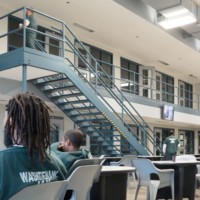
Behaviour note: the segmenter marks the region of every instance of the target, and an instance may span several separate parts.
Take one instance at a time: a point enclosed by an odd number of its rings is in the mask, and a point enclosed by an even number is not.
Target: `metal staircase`
[[[56,75],[38,79],[33,81],[34,84],[47,95],[49,99],[55,103],[69,118],[73,121],[87,134],[98,143],[100,143],[102,148],[102,154],[106,154],[114,156],[124,153],[120,150],[126,148],[119,142],[121,141],[119,133],[116,133],[114,126],[102,110],[104,109],[99,101],[95,93],[93,91],[91,94],[94,98],[95,104],[93,104],[91,100],[87,98],[87,96],[81,91],[86,89],[83,87],[88,87],[82,79],[77,82],[81,82],[82,86],[84,86],[79,89],[76,85],[76,80],[74,84],[65,74],[60,74]]]
[[[86,51],[87,51],[83,44],[78,39],[69,28],[65,24],[65,34],[68,30],[68,37],[65,36],[65,42],[72,53],[80,59],[87,67],[87,71],[89,75],[89,79],[85,77],[82,71],[67,58],[66,59],[66,67],[67,73],[55,75],[35,80],[33,82],[38,88],[44,92],[49,99],[53,102],[76,124],[87,134],[98,143],[99,143],[102,149],[101,154],[114,155],[136,153],[142,155],[155,154],[146,145],[147,143],[151,142],[157,152],[161,152],[161,145],[156,137],[154,133],[128,100],[125,97],[93,56],[88,51],[89,58],[82,55],[78,48],[76,48],[69,39],[69,38],[73,37],[76,42]],[[129,123],[138,127],[145,139],[140,138],[132,131],[130,126],[126,122],[124,118],[128,119]],[[113,105],[111,105],[109,101],[98,92],[98,88],[103,88],[107,95],[112,99]],[[121,113],[116,112],[115,106],[121,109]],[[60,30],[61,35],[64,33]],[[132,114],[136,112],[136,116]]]
[[[78,126],[83,130],[85,134],[89,135],[91,140],[93,140],[98,144],[101,149],[101,154],[104,154],[113,156],[127,154],[152,155],[156,152],[161,153],[161,143],[154,133],[148,125],[133,106],[127,99],[104,70],[102,66],[97,61],[87,50],[84,46],[63,21],[62,23],[62,29],[55,29],[60,32],[60,38],[58,35],[57,40],[62,42],[62,46],[63,52],[61,53],[66,66],[62,72],[54,66],[54,71],[60,72],[58,74],[45,77],[38,78],[30,81],[35,85],[53,102]],[[87,78],[81,69],[73,63],[69,57],[65,58],[65,54],[64,50],[66,50],[69,56],[69,52],[82,61],[86,67]],[[71,41],[76,41],[82,49],[84,49],[90,57],[85,57],[81,52]],[[136,134],[128,124],[134,125],[143,134],[143,139]],[[153,150],[148,147],[153,145]],[[101,94],[100,89],[105,93]],[[37,62],[39,66],[39,57]]]

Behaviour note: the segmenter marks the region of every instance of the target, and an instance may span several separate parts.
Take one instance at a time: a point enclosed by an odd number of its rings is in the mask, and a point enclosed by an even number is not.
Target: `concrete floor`
[[[132,180],[132,177],[129,178],[131,179],[130,182],[129,187],[127,191],[127,200],[134,200],[134,191],[135,193],[134,188],[135,190],[134,184]],[[146,191],[147,193],[146,187],[141,187],[140,192],[139,190],[139,194],[137,200],[146,200]],[[196,189],[196,191],[195,200],[200,200],[200,188]],[[182,199],[184,200],[188,199],[186,198]]]

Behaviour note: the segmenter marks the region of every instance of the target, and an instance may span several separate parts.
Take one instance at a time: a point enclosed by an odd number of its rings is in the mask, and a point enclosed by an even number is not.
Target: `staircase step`
[[[96,121],[100,121],[100,122],[104,120],[108,120],[104,118],[99,119],[95,118],[92,119],[88,118],[77,119],[77,118],[73,120],[77,123],[87,122],[87,121],[91,123],[89,124],[93,124],[94,119]]]
[[[87,100],[79,100],[75,101],[61,102],[60,102],[55,103],[59,106],[68,105],[73,104],[71,105],[78,104],[88,103],[90,102],[86,99]],[[87,107],[87,106],[86,105],[86,107]]]
[[[69,81],[69,79],[65,77],[66,78],[61,78],[50,80],[45,81],[37,83],[36,83],[39,87],[47,85],[50,85],[58,83],[63,83],[70,82],[71,83],[71,81]]]
[[[96,107],[94,106],[90,106],[86,107],[76,107],[70,108],[72,107],[68,108],[63,108],[64,113],[65,111],[69,112],[72,111],[76,109],[77,110],[85,110],[92,109],[96,109]]]
[[[66,98],[75,97],[79,97],[84,96],[82,93],[78,92],[77,93],[65,94],[57,95],[49,97],[53,100],[61,99]]]
[[[71,86],[59,87],[48,89],[41,89],[47,94],[49,94],[55,92],[59,92],[67,90],[77,90],[77,88],[73,85],[69,85]]]
[[[70,113],[69,116],[72,117],[85,116],[92,116],[95,115],[93,116],[98,115],[102,115],[102,113],[100,112],[91,113],[93,112],[87,112],[89,113],[74,113],[76,114]]]

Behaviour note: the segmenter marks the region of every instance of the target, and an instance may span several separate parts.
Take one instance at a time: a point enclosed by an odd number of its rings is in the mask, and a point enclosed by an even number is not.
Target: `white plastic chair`
[[[130,167],[134,166],[132,164],[132,160],[137,158],[137,155],[125,155],[117,162],[110,162],[110,165],[113,166],[126,166]],[[136,188],[136,181],[135,172],[134,172],[132,174],[131,172],[133,179],[134,185]],[[128,176],[128,187],[129,185],[130,180]]]
[[[76,200],[89,200],[90,198],[90,191],[93,184],[93,182],[97,181],[101,172],[102,165],[86,165],[84,166],[77,167],[76,170],[75,168],[76,173],[72,173],[68,179],[67,190],[73,190],[73,194],[71,198],[71,199]]]
[[[197,171],[196,178],[199,183],[200,181],[200,165],[197,165]],[[198,187],[198,184],[197,185]]]
[[[93,184],[94,179],[98,179],[96,178],[99,177],[101,170],[102,166],[100,165],[91,165],[89,166],[81,166],[75,169],[73,173],[69,176],[67,180],[59,181],[48,183],[36,185],[29,186],[20,191],[10,198],[10,200],[59,200],[63,200],[65,196],[67,190],[73,190],[73,194],[71,199],[80,200],[88,200],[90,196],[89,193],[91,188]]]
[[[115,166],[115,165],[118,166],[127,166],[132,167],[132,161],[131,163],[132,160],[137,158],[137,155],[125,155],[121,158],[122,159],[117,162],[110,162],[110,165]]]
[[[10,200],[37,200],[35,199],[44,200],[63,200],[66,192],[67,184],[67,180],[63,181],[59,181],[42,184],[29,186],[23,189],[10,198]]]
[[[138,183],[136,188],[135,195],[134,199],[136,200],[138,195],[139,190],[141,186],[145,186],[148,188],[147,193],[147,199],[154,200],[156,199],[158,189],[161,188],[169,186],[171,187],[171,190],[172,200],[174,200],[174,171],[173,169],[169,169],[161,170],[155,167],[151,160],[147,159],[136,159],[132,160],[133,165],[136,169],[136,172],[138,176]],[[151,174],[155,174],[158,176],[158,180],[151,180]]]
[[[102,159],[97,158],[94,158],[90,159],[80,159],[75,161],[72,166],[67,173],[67,178],[73,173],[71,172],[75,172],[73,171],[80,166],[91,165],[101,165],[102,161]]]

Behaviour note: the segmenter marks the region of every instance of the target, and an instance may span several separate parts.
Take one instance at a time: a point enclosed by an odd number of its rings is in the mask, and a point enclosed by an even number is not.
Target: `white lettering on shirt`
[[[170,143],[175,143],[176,139],[177,138],[170,138],[169,141],[170,139]]]
[[[19,173],[22,181],[23,181],[23,183],[39,182],[38,183],[38,184],[51,182],[53,180],[57,180],[57,175],[58,171],[51,170],[53,171],[47,171],[31,172],[21,172]]]

